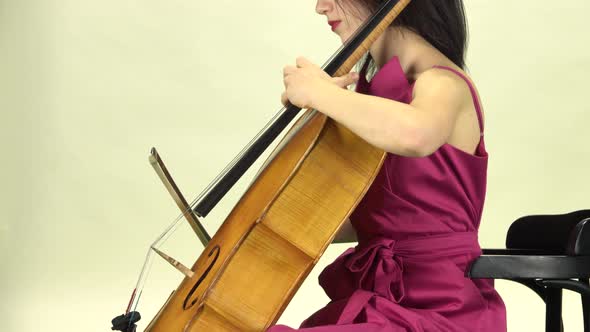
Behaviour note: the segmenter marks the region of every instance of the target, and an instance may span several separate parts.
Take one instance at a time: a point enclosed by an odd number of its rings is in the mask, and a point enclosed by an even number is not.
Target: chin
[[[352,36],[350,34],[346,33],[347,34],[342,34],[338,36],[340,37],[343,44]]]

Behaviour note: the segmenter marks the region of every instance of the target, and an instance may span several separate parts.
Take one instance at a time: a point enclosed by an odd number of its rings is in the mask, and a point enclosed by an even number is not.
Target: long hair
[[[427,41],[442,53],[461,69],[465,69],[465,56],[467,45],[467,24],[463,2],[462,0],[412,0],[397,18],[391,24],[392,27],[403,27],[419,35]],[[340,7],[340,1],[344,1],[352,5],[358,9],[357,5],[361,5],[370,11],[370,13],[374,13],[385,0],[335,0]],[[367,53],[364,61],[370,61],[369,70],[374,69],[374,62]]]

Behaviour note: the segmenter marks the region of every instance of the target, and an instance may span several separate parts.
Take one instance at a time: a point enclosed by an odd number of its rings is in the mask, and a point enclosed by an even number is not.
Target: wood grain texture
[[[276,322],[300,286],[332,240],[341,226],[365,194],[376,176],[386,156],[385,152],[369,144],[348,129],[319,112],[307,110],[298,123],[301,127],[284,138],[266,163],[264,168],[241,198],[191,269],[195,275],[185,278],[146,330],[152,332],[208,331],[263,331]],[[347,73],[410,0],[400,0],[396,6],[349,59],[339,69],[339,76]]]

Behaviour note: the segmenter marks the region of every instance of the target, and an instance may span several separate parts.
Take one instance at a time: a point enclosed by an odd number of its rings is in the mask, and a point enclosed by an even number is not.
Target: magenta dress
[[[350,217],[359,239],[358,246],[347,250],[323,270],[318,281],[332,301],[305,320],[298,330],[278,324],[270,327],[267,332],[301,331],[306,332],[346,332],[350,331],[379,332],[502,332],[507,330],[505,304],[495,289],[493,279],[470,279],[464,276],[468,263],[482,254],[477,235],[485,199],[488,156],[484,144],[481,109],[474,89],[466,77],[452,68],[436,66],[456,73],[466,81],[472,93],[481,131],[481,138],[474,156],[446,143],[430,156],[418,158],[405,157],[388,153],[381,169],[369,190]],[[406,103],[411,103],[413,83],[408,82],[397,57],[392,57],[368,83],[365,77],[366,67],[361,70],[356,92],[383,97]]]

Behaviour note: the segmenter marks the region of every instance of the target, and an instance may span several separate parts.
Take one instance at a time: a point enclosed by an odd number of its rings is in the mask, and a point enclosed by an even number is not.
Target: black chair
[[[563,332],[562,309],[562,290],[567,289],[581,294],[584,328],[584,332],[590,332],[590,210],[580,210],[574,212],[558,215],[531,215],[520,218],[513,222],[507,233],[506,242],[506,249],[482,249],[483,254],[471,263],[466,272],[466,276],[470,278],[487,278],[511,280],[523,284],[537,293],[544,301],[546,305],[546,332]]]

